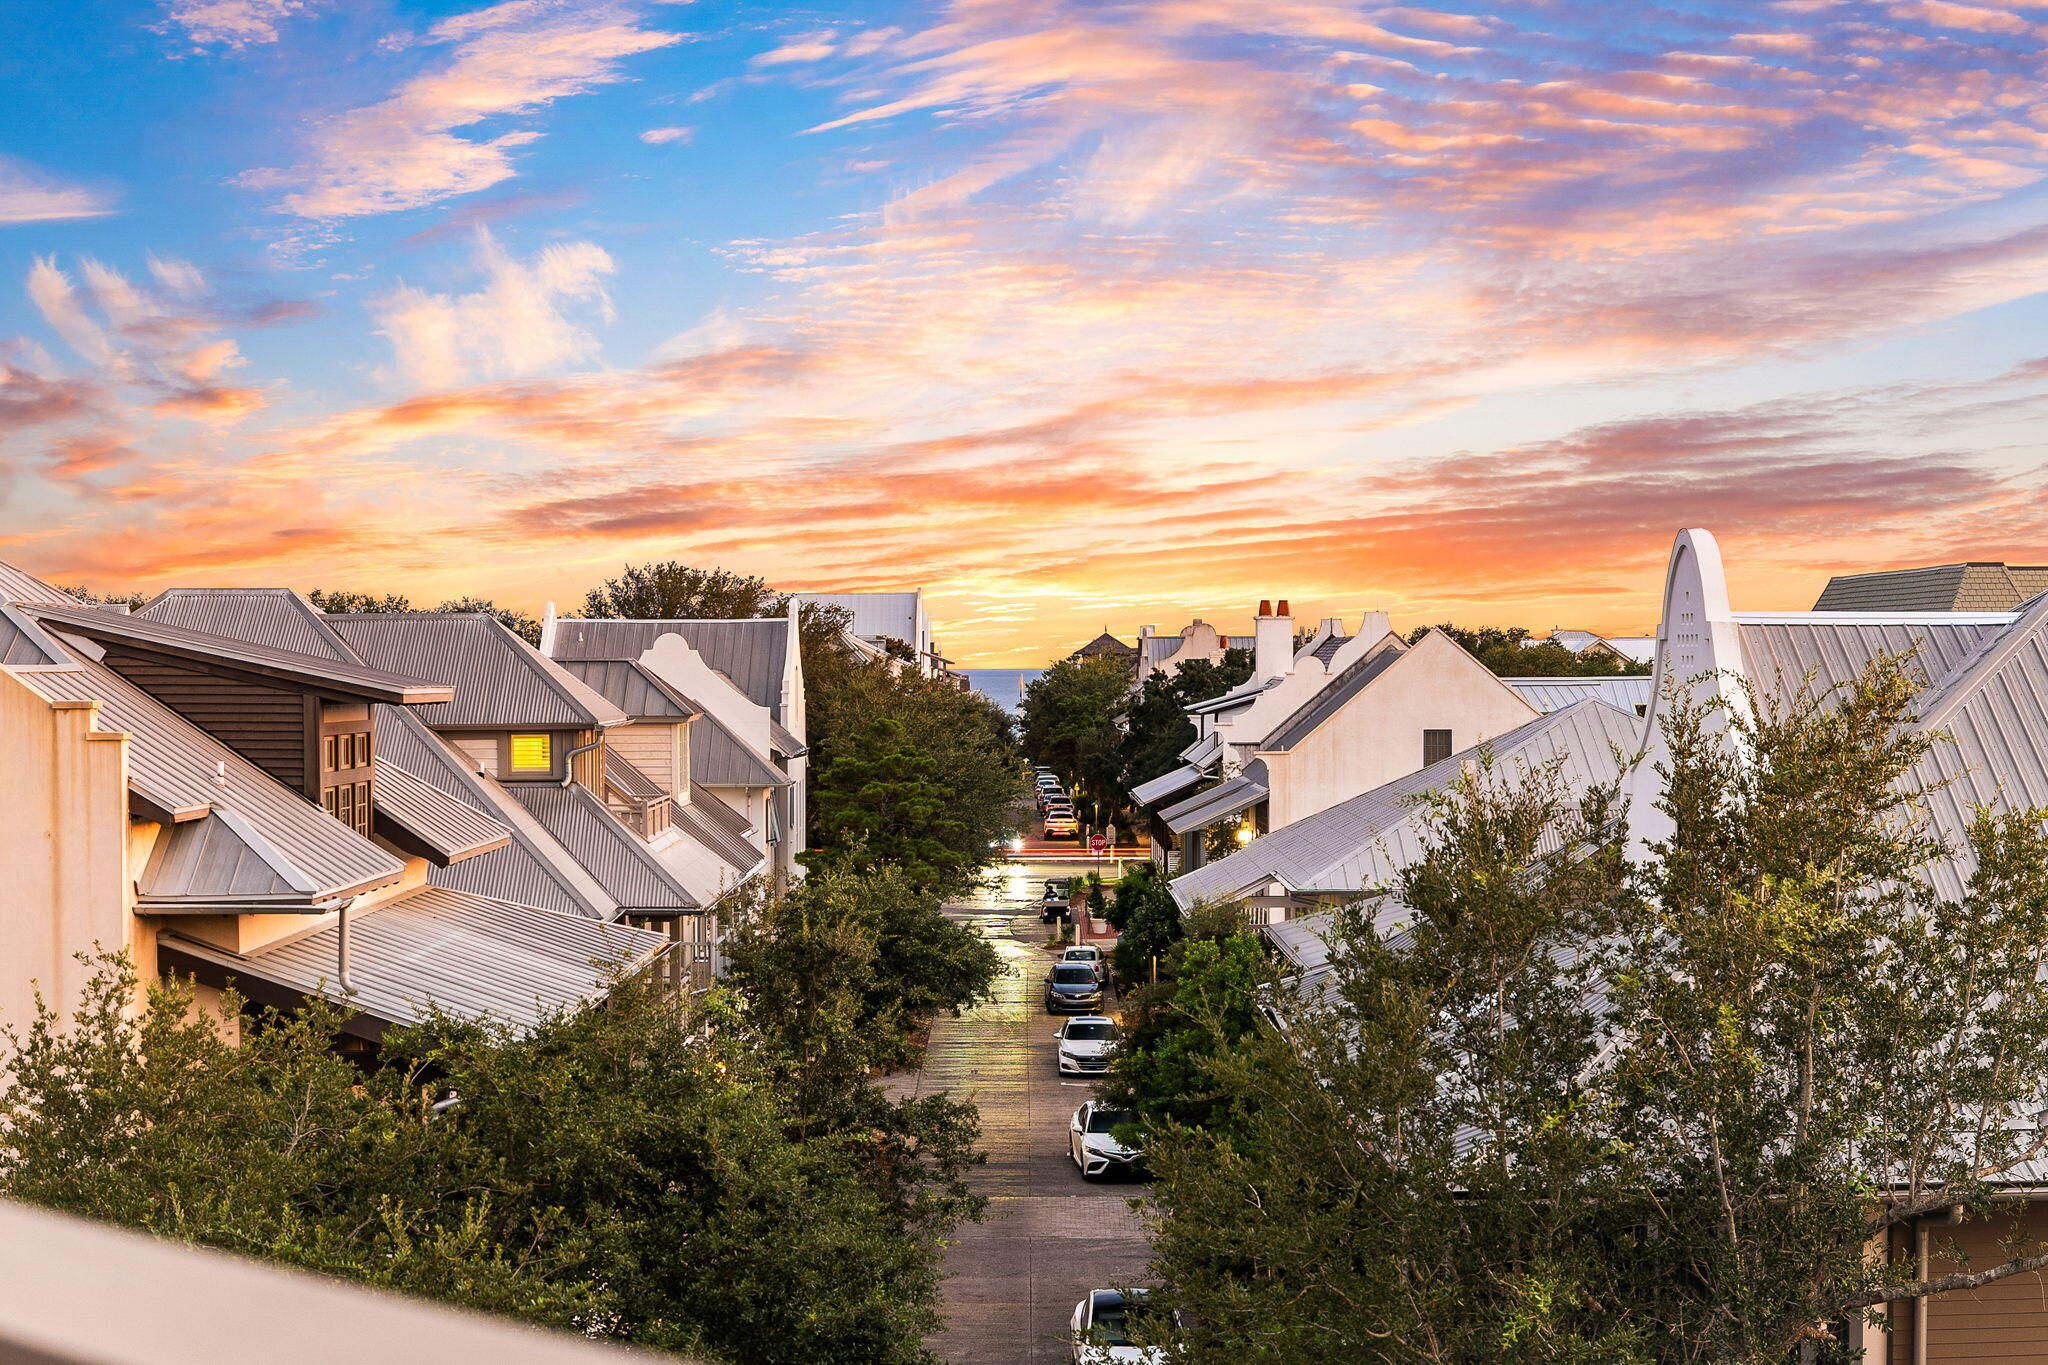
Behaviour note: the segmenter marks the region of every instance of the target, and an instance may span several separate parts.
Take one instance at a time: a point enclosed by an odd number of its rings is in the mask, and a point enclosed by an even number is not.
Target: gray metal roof
[[[379,755],[373,762],[373,803],[377,816],[393,821],[436,852],[442,862],[453,863],[507,846],[513,836],[509,827]]]
[[[472,771],[464,760],[407,709],[381,706],[372,710],[376,752],[380,759],[388,759],[445,794],[509,829],[510,842],[504,847],[443,867],[429,868],[428,880],[436,885],[563,914],[609,920],[619,906],[573,856],[495,782]]]
[[[746,818],[704,788],[694,787],[690,802],[671,802],[671,819],[693,838],[739,872],[748,873],[760,866],[767,856],[748,836],[751,828]]]
[[[1812,670],[1818,691],[1853,683],[1875,658],[1915,650],[1915,667],[1926,680],[1939,682],[2006,630],[2009,618],[1994,616],[1945,620],[1920,618],[1859,620],[1846,612],[1835,619],[1736,615],[1746,670],[1753,683],[1768,693],[1789,695],[1801,688],[1805,675]]]
[[[158,838],[137,884],[138,903],[200,903],[207,911],[247,901],[246,909],[264,909],[282,902],[295,902],[303,911],[311,893],[316,891],[288,860],[240,818],[224,808],[212,811],[202,818],[171,824]]]
[[[740,739],[714,715],[707,712],[691,723],[690,744],[690,763],[693,780],[710,786],[776,787],[792,785],[793,780]]]
[[[1621,675],[1603,677],[1551,676],[1502,678],[1503,682],[1540,712],[1549,713],[1589,699],[1599,699],[1626,711],[1634,712],[1638,707],[1647,708],[1654,698],[1654,679],[1649,675]]]
[[[345,662],[363,662],[345,648],[328,627],[322,613],[298,593],[287,589],[174,589],[158,594],[134,614],[173,625],[262,645]]]
[[[224,810],[245,823],[236,838],[260,838],[272,867],[288,866],[287,882],[306,888],[300,898],[310,902],[396,881],[405,865],[101,663],[80,656],[68,667],[21,669],[15,675],[49,700],[99,701],[98,728],[129,733],[130,787],[158,809],[197,815]],[[185,900],[207,894],[234,895],[247,874],[239,861],[228,858],[230,840],[214,847],[212,834],[178,852],[181,862],[162,871],[164,893]],[[208,886],[206,876],[221,876],[227,880]]]
[[[331,615],[326,621],[360,657],[383,668],[429,670],[457,685],[452,700],[422,709],[422,719],[435,728],[590,728],[622,723],[628,718],[618,707],[511,632],[495,618],[480,612]]]
[[[1266,799],[1269,794],[1265,764],[1254,759],[1242,772],[1210,789],[1160,811],[1159,815],[1173,834],[1183,834],[1237,814]]]
[[[604,774],[607,784],[627,800],[649,803],[667,799],[667,789],[613,749],[607,748],[604,760]]]
[[[856,636],[893,638],[915,649],[924,649],[926,642],[920,638],[919,624],[922,595],[916,591],[905,592],[799,593],[793,595],[800,604],[818,604],[842,609],[851,616],[850,629]]]
[[[423,681],[419,674],[334,658],[331,653],[309,654],[188,628],[147,617],[92,608],[37,606],[24,609],[48,629],[74,632],[101,643],[117,642],[135,649],[208,664],[223,665],[262,676],[278,678],[309,690],[373,701],[410,704],[446,702],[453,694],[447,683]]]
[[[687,720],[701,713],[702,707],[679,692],[635,660],[563,660],[556,665],[600,694],[626,715],[636,720]]]
[[[1296,969],[1311,969],[1320,967],[1328,963],[1331,945],[1330,938],[1336,927],[1335,913],[1325,910],[1297,916],[1277,924],[1264,926],[1260,931],[1263,938]]]
[[[751,700],[770,709],[772,717],[781,720],[789,628],[785,617],[730,620],[677,620],[649,621],[596,618],[557,619],[551,649],[559,660],[638,659],[664,634],[677,634]]]
[[[0,665],[26,665],[61,664],[69,659],[69,654],[27,614],[10,605],[0,603]]]
[[[1409,648],[1391,635],[1329,679],[1290,716],[1273,729],[1256,747],[1259,752],[1287,752],[1309,736],[1407,654]]]
[[[1416,798],[1451,786],[1486,750],[1500,769],[1533,768],[1556,758],[1564,761],[1560,777],[1570,790],[1581,792],[1616,779],[1638,743],[1639,718],[1594,699],[1530,721],[1491,740],[1267,834],[1229,856],[1181,875],[1172,882],[1173,894],[1182,905],[1252,894],[1273,880],[1296,892],[1354,893],[1385,882],[1422,852],[1426,823]]]
[[[343,997],[337,982],[339,928],[333,927],[248,955],[234,954],[166,931],[159,939],[167,948],[302,994],[343,1000],[368,1017],[389,1024],[420,1023],[434,1007],[462,1018],[493,1018],[530,1029],[554,1011],[574,1009],[603,995],[616,971],[630,974],[666,948],[666,936],[644,930],[555,914],[438,887],[426,887],[381,907],[350,917],[351,996]]]
[[[0,561],[0,601],[23,603],[50,603],[68,605],[83,605],[80,601],[45,581],[5,561]]]
[[[1133,787],[1131,793],[1135,802],[1141,806],[1148,806],[1204,778],[1205,774],[1202,769],[1192,764],[1182,764],[1174,769]]]
[[[642,839],[621,825],[597,797],[578,784],[511,783],[504,789],[522,806],[616,899],[622,913],[661,913],[702,909],[700,902],[675,880]]]
[[[2048,566],[2011,566],[1998,562],[1969,562],[1837,576],[1831,579],[1815,605],[1815,611],[1868,611],[1891,612],[1943,611],[2009,611],[2048,588]]]
[[[769,731],[772,750],[776,756],[786,758],[801,756],[808,752],[808,745],[777,721],[770,719],[769,724]]]

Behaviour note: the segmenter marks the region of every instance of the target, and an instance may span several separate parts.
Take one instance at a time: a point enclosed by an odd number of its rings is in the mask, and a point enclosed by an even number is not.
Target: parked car
[[[1110,980],[1110,970],[1108,960],[1097,945],[1085,944],[1068,947],[1064,950],[1061,960],[1085,962],[1093,966],[1106,985]]]
[[[1044,1000],[1047,1013],[1095,1014],[1104,1001],[1104,986],[1093,968],[1084,963],[1057,962],[1048,972],[1044,981]]]
[[[1057,1045],[1057,1067],[1060,1075],[1087,1075],[1100,1074],[1108,1070],[1119,1032],[1114,1020],[1098,1015],[1085,1015],[1068,1020],[1054,1036]]]
[[[1058,838],[1079,838],[1079,825],[1070,810],[1064,813],[1048,812],[1043,823],[1045,837],[1049,839]]]
[[[1115,1128],[1135,1121],[1135,1115],[1128,1111],[1111,1108],[1092,1100],[1081,1105],[1070,1120],[1070,1154],[1084,1179],[1093,1180],[1118,1175],[1136,1175],[1142,1170],[1143,1152],[1118,1141],[1112,1133]]]
[[[1147,1290],[1094,1290],[1078,1304],[1071,1319],[1074,1365],[1167,1365],[1166,1349],[1161,1346],[1138,1346],[1133,1337],[1161,1316],[1151,1307]]]

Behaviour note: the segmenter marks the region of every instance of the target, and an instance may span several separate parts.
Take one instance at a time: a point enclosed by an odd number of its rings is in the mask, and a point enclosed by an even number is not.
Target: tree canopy
[[[1649,674],[1649,665],[1618,659],[1606,651],[1575,652],[1552,642],[1528,643],[1533,634],[1524,627],[1494,627],[1466,628],[1447,622],[1411,630],[1404,638],[1411,645],[1429,630],[1444,634],[1463,647],[1491,671],[1502,676],[1612,676]]]
[[[2048,1150],[2041,1111],[2048,1075],[2048,840],[2041,811],[1979,818],[1970,834],[1975,869],[1962,896],[1945,900],[1912,873],[1941,851],[1904,776],[1934,739],[1910,725],[1916,683],[1895,659],[1835,695],[1677,711],[1662,807],[1676,828],[1635,859],[1609,804],[1567,796],[1551,768],[1517,775],[1482,767],[1432,804],[1427,852],[1377,898],[1340,913],[1328,967],[1267,1001],[1282,1027],[1241,1027],[1257,988],[1240,981],[1177,1011],[1207,1031],[1207,1047],[1189,1047],[1183,1028],[1132,1037],[1118,1075],[1182,1080],[1131,1088],[1158,1171],[1156,1273],[1169,1299],[1196,1311],[1189,1360],[1297,1362],[1501,1359],[1672,1365],[1846,1361],[1848,1332],[1872,1307],[2048,1266],[1999,1184]],[[1939,1257],[1956,1217],[1992,1229],[2001,1248],[1926,1279],[1910,1234],[1923,1227]]]

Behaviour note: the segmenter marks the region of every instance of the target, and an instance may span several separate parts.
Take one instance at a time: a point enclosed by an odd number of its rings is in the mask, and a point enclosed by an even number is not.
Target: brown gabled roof
[[[421,718],[434,728],[594,728],[624,723],[629,717],[615,705],[521,639],[490,615],[478,613],[408,613],[392,614],[329,615],[325,620],[356,654],[385,669],[425,669],[456,684],[452,698],[422,710]]]
[[[72,633],[101,644],[116,644],[137,651],[284,682],[295,688],[368,701],[410,705],[447,702],[455,693],[444,683],[423,681],[418,675],[256,643],[179,626],[146,617],[91,608],[38,605],[21,608],[46,629]]]

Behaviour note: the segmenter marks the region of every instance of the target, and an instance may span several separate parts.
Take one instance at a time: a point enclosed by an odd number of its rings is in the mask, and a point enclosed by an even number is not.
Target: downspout
[[[1928,1348],[1928,1315],[1933,1295],[1923,1295],[1915,1300],[1914,1331],[1911,1360],[1913,1365],[1926,1365]],[[1924,1216],[1916,1222],[1916,1275],[1923,1283],[1930,1278],[1931,1263],[1928,1230],[1930,1221]],[[1951,1226],[1960,1224],[1963,1220],[1964,1208],[1960,1205],[1953,1205],[1949,1209],[1944,1221]]]
[[[350,942],[348,909],[351,902],[342,904],[338,912],[338,955],[337,968],[339,983],[344,992],[354,994],[350,973]]]
[[[573,785],[574,781],[573,761],[582,754],[595,749],[604,742],[601,730],[598,737],[589,743],[574,748],[565,754],[565,776],[558,785],[564,789]]]

